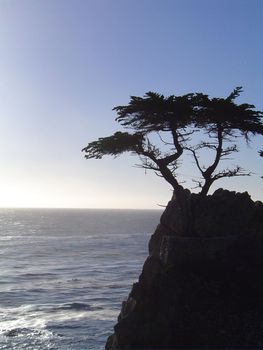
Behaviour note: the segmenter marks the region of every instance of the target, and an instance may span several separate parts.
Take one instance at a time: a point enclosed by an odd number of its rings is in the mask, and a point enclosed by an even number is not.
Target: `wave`
[[[57,274],[53,273],[39,272],[41,273],[28,273],[20,274],[19,277],[28,278],[28,277],[31,278],[39,278],[53,276],[57,276]]]
[[[16,307],[0,307],[0,316],[5,317],[8,315],[12,319],[18,317],[21,321],[21,317],[28,317],[32,322],[32,317],[39,319],[37,320],[43,319],[55,313],[59,313],[66,314],[65,311],[79,312],[88,311],[97,311],[105,309],[101,306],[95,305],[94,306],[89,304],[77,302],[71,302],[73,303],[57,304],[59,305],[53,304],[29,304],[23,305]]]
[[[70,303],[64,304],[61,306],[55,308],[55,310],[66,310],[83,311],[94,311],[103,309],[102,307],[96,306],[92,306],[88,304],[84,303],[72,302],[74,303]]]
[[[54,336],[53,332],[50,331],[46,329],[44,330],[37,330],[32,328],[20,327],[16,327],[18,328],[14,328],[7,330],[6,329],[3,333],[4,336],[9,337],[19,337],[24,336],[37,337],[35,336],[49,338]],[[55,335],[58,336],[60,335]]]

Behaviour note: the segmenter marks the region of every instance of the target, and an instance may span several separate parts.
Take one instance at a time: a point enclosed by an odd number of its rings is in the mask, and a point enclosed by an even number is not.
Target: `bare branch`
[[[192,189],[201,188],[202,188],[202,182],[194,179],[192,180],[195,184],[196,182],[196,186],[192,187]]]
[[[218,145],[218,143],[217,142],[213,142],[201,141],[199,144],[195,145],[194,149],[197,151],[198,150],[204,149],[205,148],[212,149],[216,150]]]
[[[196,150],[195,149],[186,147],[185,149],[191,152],[192,152],[193,157],[197,166],[197,167],[203,176],[204,176],[204,172],[202,168],[201,167],[198,157],[196,153]]]
[[[228,155],[234,152],[238,152],[238,149],[236,144],[232,145],[234,146],[230,146],[224,149],[222,149],[221,155],[223,156]]]
[[[227,177],[244,176],[251,176],[252,173],[250,172],[244,172],[245,170],[239,166],[237,166],[233,169],[226,169],[222,171],[219,172],[213,176],[213,181],[217,180],[221,178]]]
[[[162,175],[157,172],[155,172],[156,176],[163,178],[163,175]]]
[[[166,208],[168,206],[166,205],[162,205],[157,203],[157,206]]]
[[[160,134],[160,132],[157,132],[157,134],[162,142],[166,145],[170,145],[172,146],[175,144],[171,143],[170,143],[164,140],[163,139]]]

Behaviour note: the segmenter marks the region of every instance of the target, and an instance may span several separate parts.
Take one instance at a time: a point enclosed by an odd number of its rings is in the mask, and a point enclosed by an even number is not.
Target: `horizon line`
[[[35,210],[42,209],[51,209],[56,210],[54,209],[63,210],[163,210],[161,209],[167,206],[161,206],[158,208],[105,208],[87,207],[3,207],[0,206],[0,210],[3,209],[13,209],[17,210],[21,209],[32,210],[37,209]]]

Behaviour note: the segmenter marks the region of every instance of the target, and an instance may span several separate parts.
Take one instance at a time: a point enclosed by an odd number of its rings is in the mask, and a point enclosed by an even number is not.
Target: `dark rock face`
[[[134,284],[127,301],[123,304],[114,333],[107,341],[106,349],[162,349],[225,348],[263,348],[263,203],[253,202],[247,193],[236,193],[218,189],[213,195],[200,202],[197,196],[186,193],[184,206],[187,210],[180,208],[174,198],[168,205],[161,218],[161,222],[149,241],[149,256],[146,260],[138,282]]]

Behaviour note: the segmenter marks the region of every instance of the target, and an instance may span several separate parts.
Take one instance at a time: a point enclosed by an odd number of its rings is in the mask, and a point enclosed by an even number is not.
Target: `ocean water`
[[[141,271],[142,265],[147,255],[147,246],[150,235],[158,223],[162,211],[110,210],[44,209],[0,209],[0,349],[36,350],[41,349],[68,350],[104,349],[107,337],[111,334],[123,301],[127,297],[132,285],[137,279]]]

